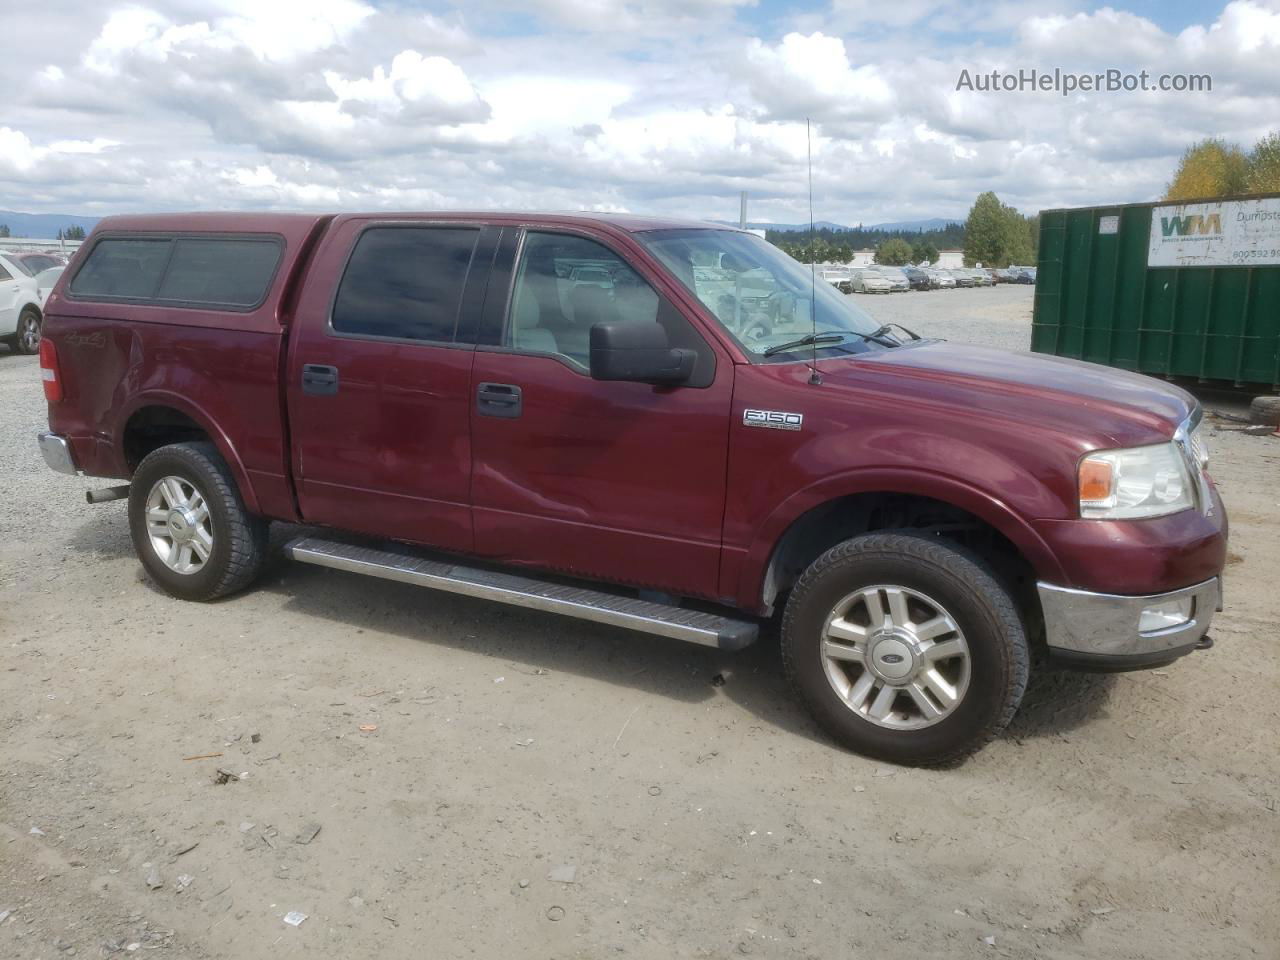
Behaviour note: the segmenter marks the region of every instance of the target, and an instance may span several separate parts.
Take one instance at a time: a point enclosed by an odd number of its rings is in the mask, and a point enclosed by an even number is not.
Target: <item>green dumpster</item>
[[[1280,387],[1280,194],[1174,203],[1167,202],[1042,211],[1039,241],[1031,350],[1153,374]]]

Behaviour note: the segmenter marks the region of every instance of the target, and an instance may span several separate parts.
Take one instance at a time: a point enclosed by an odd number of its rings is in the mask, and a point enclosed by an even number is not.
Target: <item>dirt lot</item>
[[[1275,958],[1280,947],[1280,765],[1275,595],[1280,559],[1280,440],[1224,433],[1213,440],[1214,467],[1233,518],[1233,551],[1215,649],[1159,671],[1110,677],[1041,673],[1008,734],[957,770],[921,772],[872,763],[831,746],[786,693],[775,647],[765,642],[738,656],[275,560],[261,589],[209,606],[169,600],[144,579],[130,549],[123,504],[85,505],[85,481],[49,473],[32,442],[45,417],[36,361],[0,352],[0,898],[0,957],[45,958],[156,950],[160,956],[205,958],[372,957],[812,957]],[[1029,342],[1029,287],[858,297],[876,316],[949,338],[1019,348]],[[308,915],[298,928],[282,921],[290,910]],[[217,785],[219,767],[241,778]]]

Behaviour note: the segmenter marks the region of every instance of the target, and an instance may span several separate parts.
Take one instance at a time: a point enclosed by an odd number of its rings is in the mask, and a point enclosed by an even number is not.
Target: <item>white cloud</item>
[[[92,140],[61,140],[50,143],[49,150],[56,153],[73,154],[97,154],[109,149],[120,145],[119,141],[99,137]]]
[[[877,66],[868,64],[854,68],[851,64],[842,39],[817,32],[809,35],[789,33],[777,45],[769,45],[756,38],[750,40],[744,52],[750,90],[771,116],[782,119],[795,119],[810,115],[820,119],[853,119],[883,117],[891,111],[894,99],[892,91]]]
[[[356,116],[371,115],[393,119],[403,118],[445,123],[454,122],[482,121],[488,117],[489,107],[479,96],[466,74],[457,64],[441,56],[424,57],[416,51],[406,50],[395,56],[388,71],[378,64],[368,78],[349,79],[333,71],[325,71],[326,82],[346,111]]]
[[[1008,0],[977,9],[962,0],[835,0],[775,16],[741,0],[477,0],[428,13],[360,0],[149,0],[104,8],[93,0],[65,0],[65,4],[8,13],[9,55],[0,62],[0,80],[11,93],[0,129],[0,208],[94,211],[202,206],[348,208],[519,207],[624,209],[698,216],[734,216],[738,189],[751,191],[753,216],[795,221],[805,213],[805,117],[812,117],[815,191],[821,217],[851,222],[961,214],[984,188],[1022,207],[1148,199],[1160,192],[1185,144],[1210,134],[1251,142],[1280,118],[1275,62],[1280,52],[1280,7],[1237,0],[1177,32],[1121,7],[1079,10],[1087,0],[1042,0],[1034,14]],[[983,94],[955,90],[959,70],[1054,68],[1212,72],[1213,94]]]

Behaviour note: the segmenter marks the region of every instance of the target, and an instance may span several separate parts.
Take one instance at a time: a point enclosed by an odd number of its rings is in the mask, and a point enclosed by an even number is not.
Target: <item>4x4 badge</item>
[[[798,413],[752,409],[744,409],[743,426],[797,431],[802,429],[803,415]]]

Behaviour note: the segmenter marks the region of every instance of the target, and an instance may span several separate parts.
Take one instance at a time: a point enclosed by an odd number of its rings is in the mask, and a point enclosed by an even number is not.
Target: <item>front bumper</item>
[[[74,460],[70,445],[66,438],[52,433],[40,433],[37,438],[40,451],[47,465],[54,471],[71,475],[75,475],[79,472]]]
[[[1097,669],[1138,669],[1167,663],[1204,644],[1214,613],[1222,608],[1221,578],[1215,577],[1196,585],[1165,593],[1146,596],[1113,595],[1061,587],[1041,582],[1037,585],[1044,616],[1047,643],[1051,657],[1065,664]],[[1190,600],[1190,616],[1185,622],[1158,630],[1140,631],[1139,624],[1142,612],[1149,607],[1178,600]]]

